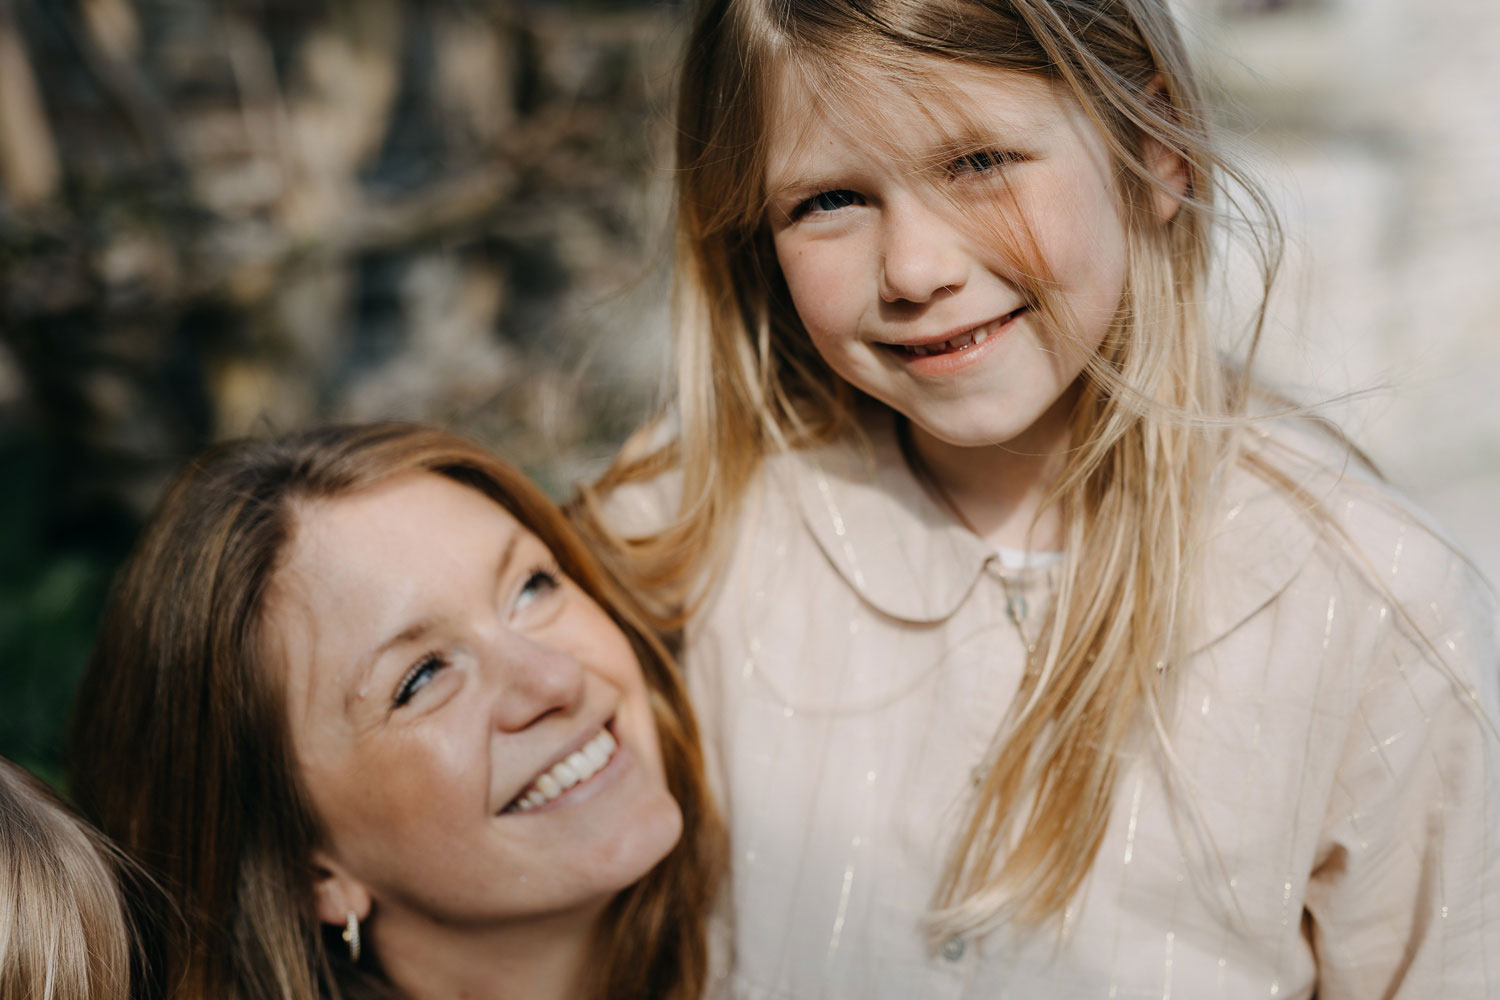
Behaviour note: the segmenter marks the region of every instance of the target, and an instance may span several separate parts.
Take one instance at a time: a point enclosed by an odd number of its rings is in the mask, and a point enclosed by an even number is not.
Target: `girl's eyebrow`
[[[992,149],[1006,149],[1029,145],[1054,133],[1056,124],[1030,110],[1008,109],[996,128],[965,127],[928,146],[926,154],[908,150],[914,168],[940,164],[954,157]],[[783,172],[767,171],[765,202],[769,205],[822,192],[850,186],[847,172],[822,172],[798,174],[799,158],[794,155],[777,167]]]
[[[786,200],[794,196],[800,197],[805,194],[811,194],[847,186],[847,181],[830,174],[791,176],[784,178],[773,177],[767,184],[767,202],[772,203]]]

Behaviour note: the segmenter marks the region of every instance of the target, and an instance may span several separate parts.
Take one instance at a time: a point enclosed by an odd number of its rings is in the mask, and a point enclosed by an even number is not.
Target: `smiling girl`
[[[627,596],[605,577],[558,512],[523,476],[472,444],[434,430],[378,425],[322,429],[271,442],[240,441],[218,447],[192,464],[174,484],[120,578],[77,705],[72,780],[83,808],[166,886],[183,920],[161,920],[154,988],[184,998],[665,998],[697,1000],[705,977],[704,917],[717,881],[721,830],[703,784],[694,723],[670,663]]]
[[[1466,561],[1334,434],[1253,384],[1249,358],[1223,359],[1213,345],[1241,331],[1211,324],[1211,248],[1256,190],[1220,156],[1177,28],[1165,0],[709,0],[701,4],[684,63],[678,119],[678,379],[674,412],[628,447],[584,508],[663,613],[684,623],[682,661],[703,718],[733,837],[734,995],[748,997],[1250,997],[1489,996],[1500,990],[1500,788],[1495,604]],[[1274,274],[1275,228],[1265,229],[1266,286]],[[1265,304],[1246,320],[1252,357]]]

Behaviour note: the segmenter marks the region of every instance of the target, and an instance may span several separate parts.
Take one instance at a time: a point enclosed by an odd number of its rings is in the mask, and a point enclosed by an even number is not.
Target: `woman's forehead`
[[[392,478],[356,491],[332,497],[303,501],[296,511],[283,569],[299,568],[326,578],[334,568],[346,569],[350,579],[367,584],[379,582],[362,576],[368,567],[403,556],[440,561],[477,558],[486,547],[492,548],[519,537],[531,538],[531,532],[506,508],[478,489],[433,472],[419,471]]]
[[[417,471],[347,494],[302,502],[297,509],[285,559],[272,580],[264,626],[277,637],[284,664],[292,669],[291,686],[309,691],[326,683],[345,688],[344,675],[362,657],[388,639],[448,613],[446,602],[467,581],[487,581],[546,546],[504,507],[473,487],[434,473]],[[338,664],[335,670],[313,669],[316,664]]]

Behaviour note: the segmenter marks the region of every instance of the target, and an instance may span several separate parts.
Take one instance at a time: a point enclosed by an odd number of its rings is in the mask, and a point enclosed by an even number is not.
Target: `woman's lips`
[[[539,775],[500,812],[506,814],[526,812],[555,800],[574,787],[584,783],[599,773],[614,759],[619,747],[616,739],[606,724],[581,747],[554,764]]]
[[[989,337],[1001,331],[1004,327],[1027,311],[1029,307],[1023,306],[996,319],[958,334],[946,340],[921,344],[883,344],[889,349],[909,358],[921,358],[959,353],[977,347]]]

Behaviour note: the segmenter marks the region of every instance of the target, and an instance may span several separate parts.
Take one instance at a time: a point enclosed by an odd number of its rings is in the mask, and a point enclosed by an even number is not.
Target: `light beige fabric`
[[[977,767],[1018,683],[1023,647],[1005,611],[1009,596],[1024,596],[1034,624],[1050,594],[1049,569],[1002,573],[996,555],[939,509],[904,469],[890,428],[881,428],[868,452],[849,444],[774,459],[750,496],[731,564],[685,637],[684,661],[732,828],[733,968],[721,994],[749,998],[1275,998],[1500,997],[1500,747],[1479,716],[1500,717],[1495,608],[1459,556],[1384,487],[1346,471],[1285,459],[1282,464],[1333,513],[1349,544],[1322,537],[1286,496],[1240,470],[1227,473],[1226,500],[1207,559],[1211,596],[1201,650],[1178,676],[1170,731],[1178,770],[1147,740],[1129,757],[1101,853],[1060,929],[1030,934],[1009,926],[929,952],[919,925]],[[648,528],[676,498],[670,482],[624,490],[612,500],[621,527]]]

